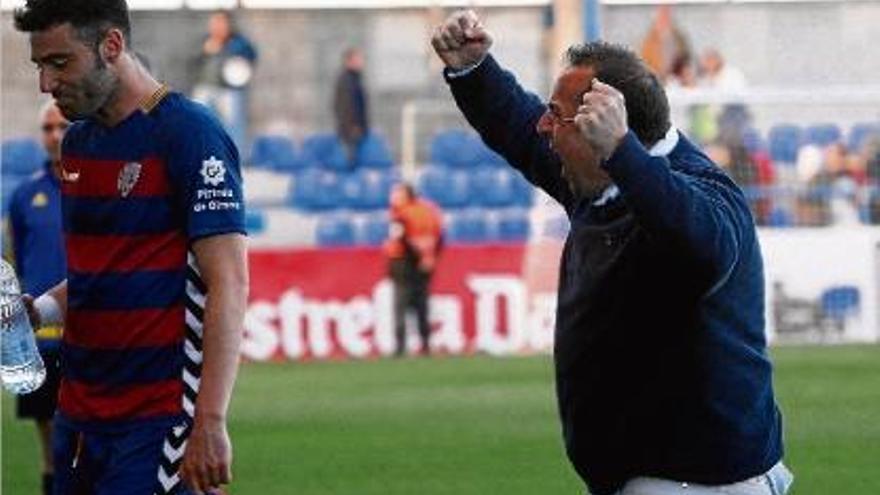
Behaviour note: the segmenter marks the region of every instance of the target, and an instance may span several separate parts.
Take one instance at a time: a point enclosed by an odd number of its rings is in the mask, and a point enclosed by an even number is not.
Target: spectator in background
[[[41,294],[62,281],[66,275],[66,262],[62,230],[62,218],[60,184],[60,164],[61,142],[69,124],[53,101],[48,101],[40,111],[42,143],[49,157],[45,165],[45,169],[20,186],[13,192],[9,212],[9,231],[16,268],[24,292],[30,294]],[[52,492],[54,469],[52,454],[53,419],[56,410],[60,377],[59,353],[61,332],[60,326],[49,326],[38,329],[36,334],[39,351],[46,367],[47,374],[45,383],[33,393],[17,397],[17,414],[19,418],[31,418],[36,422],[42,454],[42,494],[47,495]]]
[[[442,245],[442,220],[438,207],[429,201],[418,198],[410,184],[397,184],[391,191],[390,210],[391,223],[389,235],[384,247],[385,253],[389,260],[389,274],[394,286],[394,313],[396,344],[395,356],[402,356],[406,351],[406,313],[411,309],[415,311],[418,323],[418,330],[421,340],[421,354],[430,355],[430,327],[428,318],[429,290],[430,283]]]
[[[237,30],[231,13],[227,11],[215,11],[208,19],[208,32],[204,39],[196,62],[197,78],[193,91],[192,98],[212,108],[219,117],[241,153],[244,154],[248,136],[249,118],[248,111],[248,90],[258,56],[257,51],[251,41]]]
[[[866,140],[863,150],[863,155],[865,162],[866,180],[867,188],[865,201],[867,205],[867,211],[868,221],[872,224],[880,224],[880,136],[875,136]]]
[[[672,73],[676,63],[690,58],[691,52],[689,44],[685,35],[675,24],[672,19],[671,7],[667,5],[657,6],[654,19],[642,44],[642,57],[650,69],[657,75],[661,82],[665,83]]]
[[[698,86],[723,94],[741,94],[747,86],[746,79],[740,70],[727,64],[718,50],[713,48],[705,49],[700,57]],[[699,137],[706,140],[718,138],[726,142],[743,141],[743,134],[750,121],[750,115],[745,105],[741,103],[730,103],[723,105],[708,105],[708,112],[716,121],[716,132],[714,136],[709,133]]]
[[[699,85],[706,88],[714,89],[724,92],[738,92],[744,90],[747,85],[746,78],[740,70],[727,64],[719,51],[714,48],[709,48],[704,50],[700,58],[700,72]]]
[[[348,48],[343,55],[343,67],[337,78],[334,93],[333,109],[336,121],[336,128],[340,139],[346,146],[351,163],[356,158],[357,150],[360,143],[369,130],[368,100],[363,81],[363,71],[365,63],[363,52],[358,48]]]

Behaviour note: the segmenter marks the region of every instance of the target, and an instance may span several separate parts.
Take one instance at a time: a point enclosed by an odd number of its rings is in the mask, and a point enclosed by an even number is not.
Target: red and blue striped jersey
[[[85,424],[116,423],[186,413],[192,416],[200,377],[202,323],[205,294],[190,248],[197,239],[227,233],[244,233],[244,209],[238,151],[211,111],[176,93],[169,93],[150,109],[139,109],[114,127],[106,127],[93,120],[78,121],[68,131],[62,144],[63,182],[63,221],[68,257],[68,311],[61,351],[63,376],[58,409],[68,419]]]

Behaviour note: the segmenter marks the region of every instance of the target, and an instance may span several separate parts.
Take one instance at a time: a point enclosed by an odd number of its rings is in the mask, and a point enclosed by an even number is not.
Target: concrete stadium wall
[[[352,44],[366,48],[368,62],[367,79],[374,125],[388,136],[396,153],[400,150],[400,114],[403,103],[416,97],[452,101],[439,74],[440,67],[427,42],[431,27],[443,18],[442,10],[402,9],[398,10],[268,11],[244,11],[239,19],[242,30],[256,42],[262,54],[256,75],[250,105],[256,131],[285,125],[295,137],[333,128],[330,106],[332,87],[342,51]],[[838,3],[685,4],[674,7],[674,16],[697,50],[710,46],[719,47],[733,64],[741,68],[752,83],[766,85],[822,85],[832,83],[874,83],[880,80],[880,60],[868,46],[880,20],[880,2],[853,2]],[[135,46],[149,56],[158,75],[178,89],[188,90],[192,83],[188,65],[196,50],[208,13],[185,10],[168,12],[137,12],[133,14]],[[495,55],[516,72],[524,84],[544,95],[549,91],[551,56],[546,53],[544,35],[545,11],[541,8],[487,9],[489,27],[497,33]],[[9,11],[0,16],[2,27],[2,71],[0,75],[0,138],[33,134],[36,128],[34,110],[40,101],[35,72],[28,60],[27,38],[12,29]],[[648,27],[654,6],[604,6],[602,13],[606,39],[638,46]]]

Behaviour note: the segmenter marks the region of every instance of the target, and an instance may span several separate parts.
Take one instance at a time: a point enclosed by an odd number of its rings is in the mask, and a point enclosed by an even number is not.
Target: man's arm
[[[469,10],[453,13],[434,33],[432,43],[437,53],[447,66],[446,77],[457,105],[468,121],[481,136],[488,146],[503,156],[531,182],[544,190],[568,209],[573,206],[573,197],[561,174],[561,163],[558,156],[550,149],[548,140],[539,135],[536,129],[537,122],[547,109],[544,103],[535,95],[524,90],[511,73],[503,70],[489,53],[492,41],[491,35],[483,28],[475,13]],[[456,77],[449,71],[458,71],[471,68],[467,73]]]
[[[202,376],[195,411],[195,420],[193,430],[188,441],[181,469],[181,475],[186,484],[199,492],[231,482],[232,449],[226,426],[227,412],[238,368],[244,316],[248,291],[248,275],[245,238],[242,234],[234,233],[202,238],[192,245],[200,272],[207,289],[204,318]]]
[[[594,78],[591,91],[586,93],[575,121],[584,136],[599,156],[607,158],[602,165],[619,188],[642,226],[656,238],[692,260],[707,288],[716,286],[730,274],[738,259],[745,230],[752,227],[747,205],[732,185],[724,183],[724,177],[697,177],[674,171],[666,157],[650,155],[632,131],[627,128],[627,115],[623,94]]]

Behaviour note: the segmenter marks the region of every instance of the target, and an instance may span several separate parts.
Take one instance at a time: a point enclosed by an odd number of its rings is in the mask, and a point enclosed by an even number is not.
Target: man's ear
[[[99,46],[99,54],[105,62],[111,63],[115,63],[123,53],[125,50],[126,42],[123,34],[121,30],[117,28],[111,28],[104,37]]]

